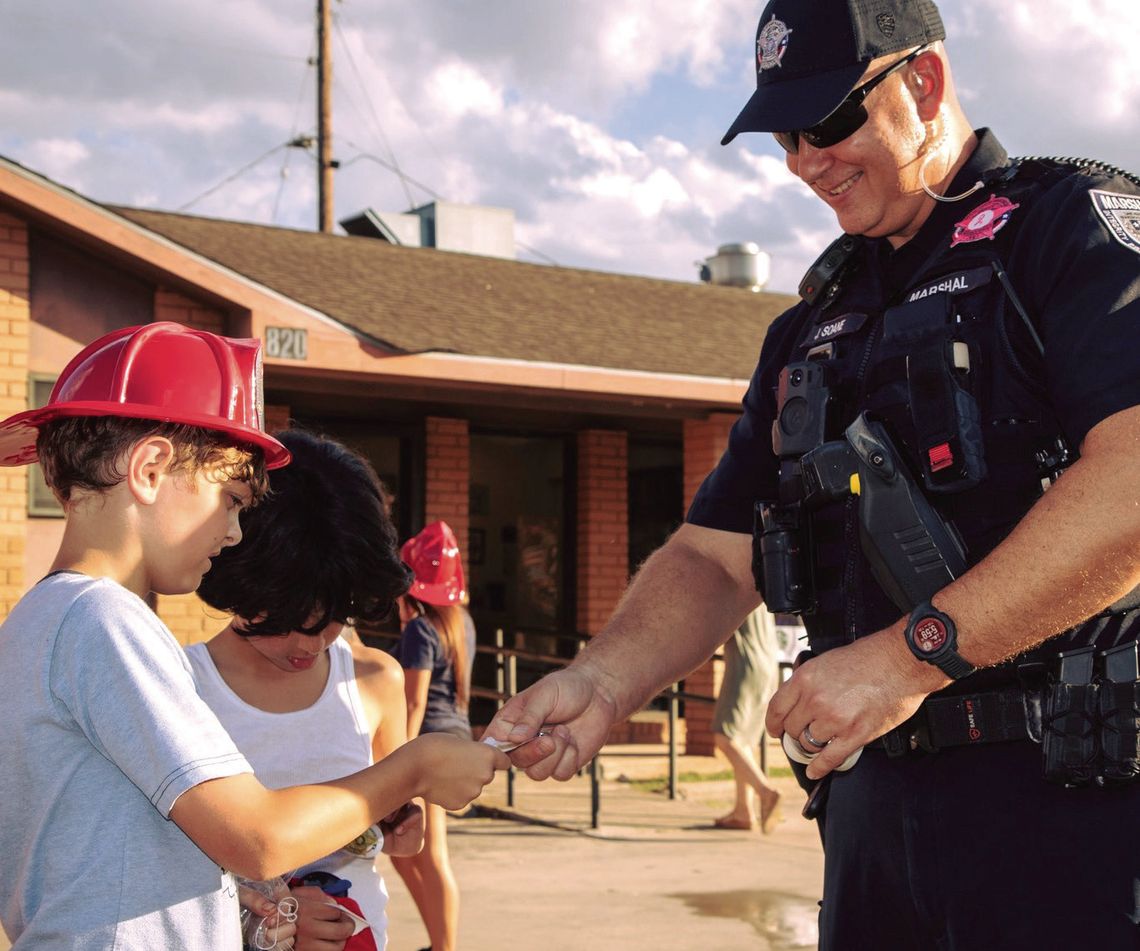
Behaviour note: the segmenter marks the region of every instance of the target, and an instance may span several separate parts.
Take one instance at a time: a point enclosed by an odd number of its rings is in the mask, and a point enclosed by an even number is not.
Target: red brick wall
[[[193,328],[220,334],[226,334],[226,318],[224,312],[194,300],[176,291],[160,287],[156,289],[154,305],[154,321],[174,321]]]
[[[267,404],[264,408],[264,428],[270,434],[290,428],[290,407],[285,405],[277,405]]]
[[[28,392],[29,312],[29,265],[28,234],[25,221],[0,211],[0,419],[29,408]],[[6,615],[25,589],[25,558],[27,515],[27,468],[0,468],[0,616]]]
[[[426,450],[425,455],[425,525],[440,520],[446,521],[455,533],[466,571],[469,521],[470,463],[470,438],[467,420],[437,417],[427,417],[425,421]]]
[[[719,413],[702,420],[685,420],[683,435],[684,467],[683,479],[686,510],[702,481],[714,467],[727,446],[728,434],[737,415]],[[685,707],[686,731],[686,752],[691,755],[711,755],[716,751],[710,728],[712,705],[690,701]],[[723,663],[719,661],[708,661],[686,678],[686,691],[698,695],[715,697],[721,684]]]
[[[703,480],[715,466],[727,447],[729,433],[738,414],[714,413],[704,420],[684,420],[683,435],[683,481],[684,503],[686,511]]]
[[[590,430],[578,433],[578,561],[577,630],[591,635],[599,632],[613,612],[629,579],[628,484],[628,441],[626,432]]]

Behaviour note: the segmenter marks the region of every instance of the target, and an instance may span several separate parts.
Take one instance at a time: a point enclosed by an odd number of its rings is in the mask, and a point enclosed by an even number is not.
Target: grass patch
[[[703,773],[688,771],[679,772],[677,777],[678,783],[689,783],[733,780],[734,774],[730,768],[713,773]],[[655,793],[666,792],[668,788],[668,778],[664,776],[645,779],[627,780],[630,786],[641,791]],[[770,766],[767,774],[773,778],[788,778],[792,776],[791,768],[785,766]]]

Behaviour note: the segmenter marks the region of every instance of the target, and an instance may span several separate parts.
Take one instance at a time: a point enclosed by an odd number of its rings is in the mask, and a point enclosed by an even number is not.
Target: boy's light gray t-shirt
[[[241,949],[234,879],[204,854],[167,816],[179,795],[203,781],[252,770],[197,692],[180,645],[142,600],[112,581],[67,572],[48,576],[22,598],[0,628],[0,918],[16,949],[125,951],[160,948]]]

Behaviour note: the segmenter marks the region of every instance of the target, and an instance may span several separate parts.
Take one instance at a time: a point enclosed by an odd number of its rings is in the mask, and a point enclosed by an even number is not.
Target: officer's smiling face
[[[912,237],[929,213],[931,203],[921,190],[919,175],[927,134],[906,81],[912,67],[903,67],[871,91],[864,103],[869,117],[862,127],[843,141],[825,148],[815,148],[801,138],[798,154],[786,154],[787,167],[832,208],[844,233],[888,238],[896,248]],[[875,76],[899,57],[894,56],[873,62],[861,82]]]

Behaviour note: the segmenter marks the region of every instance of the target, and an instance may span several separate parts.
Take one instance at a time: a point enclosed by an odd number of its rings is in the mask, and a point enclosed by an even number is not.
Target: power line
[[[295,146],[298,142],[298,128],[300,120],[300,112],[308,82],[314,65],[315,39],[313,37],[310,47],[310,54],[307,58],[306,67],[303,72],[294,113],[290,136],[290,145]],[[277,193],[274,201],[271,222],[276,224],[278,209],[288,175],[288,167],[292,152],[287,148],[284,154]]]
[[[558,261],[546,254],[516,239],[515,244],[520,248],[554,266],[560,266]]]
[[[334,16],[333,24],[366,103],[376,131],[384,148],[388,155],[394,172],[398,176],[410,206],[414,203],[403,172],[399,165],[394,152],[381,124],[373,102],[370,96],[366,85],[341,27],[339,16]]]
[[[445,165],[440,151],[421,123],[416,113],[409,109],[399,94],[398,88],[391,82],[385,74],[381,72],[381,77],[392,100],[394,100],[404,114],[416,128],[432,153],[441,168]],[[365,32],[358,27],[354,27],[347,10],[343,10],[338,14],[348,26],[355,28],[360,33]]]
[[[367,159],[376,163],[400,176],[402,180],[414,185],[438,201],[445,201],[446,199],[432,188],[403,173],[399,168],[392,163],[380,157],[365,151],[353,142],[346,140],[346,144],[351,148],[357,149],[359,154],[345,162],[341,163],[341,170],[361,159]],[[414,207],[414,201],[409,192],[408,197],[410,207]]]
[[[293,143],[287,142],[276,146],[244,166],[193,199],[176,209],[177,213],[185,211],[203,199],[217,191],[280,150],[290,147]]]

